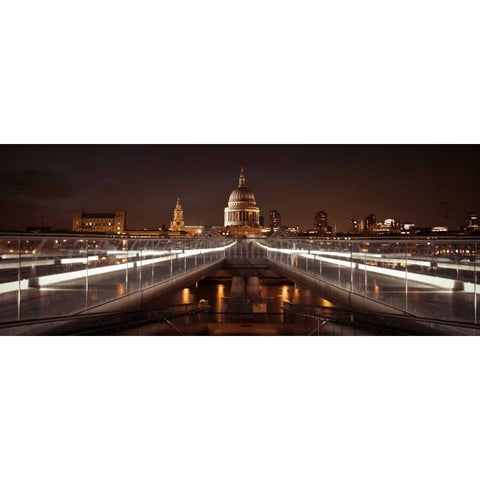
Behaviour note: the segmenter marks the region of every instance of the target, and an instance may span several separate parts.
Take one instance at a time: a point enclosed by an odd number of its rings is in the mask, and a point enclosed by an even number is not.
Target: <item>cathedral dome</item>
[[[229,198],[229,207],[251,207],[256,208],[256,202],[254,194],[245,186],[245,176],[243,166],[240,173],[238,186],[232,192]]]
[[[232,192],[229,199],[229,203],[243,203],[254,204],[251,206],[256,206],[256,201],[254,195],[247,187],[243,186],[239,186],[234,190]]]
[[[224,225],[227,227],[236,227],[245,226],[256,227],[259,225],[260,217],[260,213],[259,209],[256,205],[256,200],[254,195],[245,185],[245,176],[243,167],[242,166],[240,174],[238,186],[232,192],[229,197],[228,206],[225,210],[225,220]]]

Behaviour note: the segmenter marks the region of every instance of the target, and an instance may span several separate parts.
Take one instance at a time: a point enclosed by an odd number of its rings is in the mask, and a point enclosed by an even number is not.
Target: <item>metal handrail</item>
[[[452,320],[447,320],[424,317],[419,317],[412,315],[408,315],[385,313],[380,313],[336,307],[321,306],[313,305],[300,305],[289,302],[284,302],[283,309],[288,311],[291,307],[291,313],[299,314],[304,312],[297,312],[301,309],[319,309],[323,311],[325,316],[331,316],[335,313],[349,315],[363,315],[369,317],[393,320],[399,320],[412,321],[427,324],[436,324],[444,326],[449,326],[459,328],[466,328],[480,331],[480,325],[476,325],[472,323],[460,322]]]
[[[123,315],[128,315],[152,312],[157,311],[164,311],[169,309],[193,306],[198,306],[198,303],[188,303],[186,304],[171,304],[159,306],[147,309],[119,310],[109,312],[91,313],[87,313],[53,317],[15,321],[15,320],[0,323],[0,330],[14,327],[33,326],[41,326],[66,321],[74,321],[83,320],[100,319]],[[202,307],[205,310],[210,307],[208,303]]]

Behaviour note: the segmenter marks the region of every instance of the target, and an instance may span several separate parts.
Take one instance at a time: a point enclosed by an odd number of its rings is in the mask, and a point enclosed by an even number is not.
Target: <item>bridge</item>
[[[211,270],[219,267],[223,262],[225,251],[234,244],[233,240],[226,241],[221,238],[153,239],[139,239],[112,237],[72,236],[36,236],[0,237],[0,325],[8,325],[46,321],[53,318],[140,308],[157,296],[196,281]]]
[[[458,238],[412,239],[387,238],[355,239],[329,239],[274,238],[258,242],[259,247],[266,251],[269,262],[278,271],[314,289],[321,289],[324,294],[355,310],[407,316],[420,319],[432,319],[472,326],[476,326],[478,322],[478,280],[479,256],[478,245],[475,239]]]
[[[183,325],[192,325],[192,317],[200,322],[225,323],[246,320],[282,324],[282,332],[329,334],[341,333],[426,334],[478,334],[478,245],[474,238],[411,239],[395,238],[327,239],[292,237],[249,238],[211,237],[142,239],[122,237],[64,235],[60,236],[4,236],[0,238],[0,334],[52,333],[61,324],[63,333],[81,333],[83,324],[85,332],[105,332],[105,324],[118,330],[132,324],[170,322],[171,332],[184,333]],[[205,305],[151,307],[152,303],[197,282],[220,269],[231,283],[229,292],[225,292],[226,307],[217,312]],[[261,283],[266,279],[272,281],[283,278],[335,303],[322,306],[284,301],[281,314],[269,312],[268,300],[262,298]],[[285,329],[285,324],[296,322],[301,328]],[[114,313],[119,320],[115,325],[110,320]]]

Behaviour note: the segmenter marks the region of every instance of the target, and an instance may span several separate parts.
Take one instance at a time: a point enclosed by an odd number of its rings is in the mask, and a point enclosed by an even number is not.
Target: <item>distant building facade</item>
[[[276,230],[280,227],[282,226],[281,217],[281,213],[274,209],[275,210],[270,211],[269,214],[269,225],[270,229]]]
[[[361,221],[356,218],[352,218],[350,224],[350,228],[349,233],[356,235],[360,233],[361,231],[360,222]]]
[[[170,224],[170,228],[167,234],[171,236],[182,235],[186,235],[193,236],[202,234],[205,228],[206,227],[200,226],[186,226],[184,220],[184,213],[183,208],[181,204],[180,198],[178,198],[173,214],[173,219]]]
[[[469,232],[476,232],[480,231],[479,218],[479,216],[477,212],[470,212],[467,217],[465,224],[465,230]]]
[[[328,213],[322,210],[317,212],[314,217],[314,229],[317,234],[322,235],[328,235],[332,233],[332,229],[328,224]]]
[[[174,217],[170,225],[170,230],[173,231],[183,231],[185,226],[184,222],[183,209],[180,200],[178,197],[176,206],[173,213],[174,213]]]
[[[370,234],[373,233],[377,222],[375,214],[370,214],[369,216],[365,218],[363,228],[364,233]]]
[[[124,234],[126,230],[126,211],[119,211],[112,213],[87,213],[83,211],[75,211],[73,215],[73,220],[72,231],[80,233],[94,233],[117,234]]]

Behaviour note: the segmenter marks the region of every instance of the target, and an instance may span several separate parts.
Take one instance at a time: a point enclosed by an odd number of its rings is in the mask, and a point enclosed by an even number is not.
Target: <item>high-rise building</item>
[[[328,225],[328,214],[324,211],[319,211],[315,214],[314,219],[314,228],[316,232],[323,235],[327,234],[329,230]]]
[[[282,225],[281,218],[281,213],[274,209],[275,210],[270,211],[269,216],[270,219],[269,224],[270,228],[274,230],[278,229]]]
[[[370,214],[369,216],[365,218],[364,223],[364,232],[367,233],[372,233],[374,230],[377,222],[376,219],[376,215],[374,214]]]
[[[355,234],[359,234],[361,230],[360,229],[360,220],[356,219],[357,218],[352,218],[351,220],[350,233]]]
[[[126,211],[118,211],[114,213],[87,213],[83,211],[75,211],[73,215],[73,223],[72,232],[95,233],[122,234],[126,231]]]

